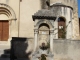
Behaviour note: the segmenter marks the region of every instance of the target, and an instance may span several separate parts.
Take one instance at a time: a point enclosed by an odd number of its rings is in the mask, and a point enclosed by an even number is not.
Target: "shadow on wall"
[[[28,46],[29,46],[28,41],[28,39],[26,38],[13,37],[11,43],[11,53],[10,57],[11,59],[10,60],[18,59],[21,58],[21,59],[25,58],[26,60],[30,60],[29,56],[31,55],[32,51],[27,52]]]

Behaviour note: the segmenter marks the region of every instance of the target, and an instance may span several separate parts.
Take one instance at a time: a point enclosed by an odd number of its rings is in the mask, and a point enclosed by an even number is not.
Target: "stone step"
[[[0,53],[0,57],[3,58],[10,58],[10,53],[6,54],[2,53]]]
[[[4,55],[4,49],[0,49],[0,57],[3,53]]]
[[[0,60],[10,60],[10,58],[0,58]]]
[[[2,53],[1,58],[10,58],[10,54],[3,54]]]
[[[5,58],[3,57],[8,58],[10,57],[10,46],[8,45],[0,45],[0,57],[1,57]]]
[[[11,42],[5,41],[0,41],[0,45],[10,46]]]
[[[0,45],[0,49],[10,49],[10,46],[8,45]]]
[[[0,55],[3,54],[10,54],[10,49],[0,49]]]
[[[10,54],[10,49],[5,49],[4,52],[4,54]]]
[[[16,60],[30,60],[26,58],[19,58],[17,59],[13,59]]]

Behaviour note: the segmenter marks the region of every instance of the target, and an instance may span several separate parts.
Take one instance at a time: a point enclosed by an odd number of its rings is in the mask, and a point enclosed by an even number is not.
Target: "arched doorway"
[[[65,31],[66,27],[66,22],[64,18],[63,17],[59,17],[58,20],[58,38],[66,38],[66,29]]]
[[[7,41],[9,37],[9,23],[8,19],[9,19],[7,15],[4,13],[0,13],[0,41]],[[2,12],[5,12],[3,9]]]
[[[0,20],[0,41],[7,41],[9,37],[9,21],[7,20],[2,21],[4,20]]]
[[[11,32],[10,34],[12,25],[10,25],[14,23],[12,23],[10,24],[11,21],[16,20],[16,16],[14,11],[11,7],[6,4],[2,3],[0,3],[0,41],[8,41],[11,37]]]

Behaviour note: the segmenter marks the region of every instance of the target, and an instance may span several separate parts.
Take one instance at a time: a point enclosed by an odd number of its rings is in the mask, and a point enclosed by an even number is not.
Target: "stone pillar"
[[[53,30],[50,30],[50,50],[53,54],[53,36],[54,38],[53,34]]]
[[[37,48],[38,38],[38,29],[35,29],[34,32],[34,38],[35,36],[34,41],[34,52],[35,52]]]
[[[72,33],[72,27],[71,22],[72,24],[71,19],[72,21],[71,17],[72,17],[70,13],[72,13],[69,11],[72,11],[68,8],[67,7],[67,11],[66,20],[66,27],[67,25],[66,33],[66,37],[67,39],[71,39]]]
[[[69,21],[68,30],[68,39],[71,39],[72,33],[72,28],[71,21]]]
[[[58,20],[54,21],[54,39],[58,39],[58,21],[56,21]]]

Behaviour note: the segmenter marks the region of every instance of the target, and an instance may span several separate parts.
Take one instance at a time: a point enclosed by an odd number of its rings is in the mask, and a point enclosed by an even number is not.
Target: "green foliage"
[[[46,58],[44,54],[42,55],[41,56],[41,60],[46,60]]]
[[[61,32],[61,36],[58,37],[61,38],[66,38],[66,34],[65,27],[64,27],[60,29],[59,28],[59,32]]]

